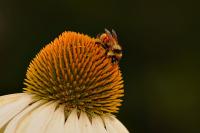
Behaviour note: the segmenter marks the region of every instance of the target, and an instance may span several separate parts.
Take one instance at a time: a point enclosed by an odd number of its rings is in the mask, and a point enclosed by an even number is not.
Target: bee
[[[122,49],[118,42],[117,36],[116,32],[112,29],[112,32],[108,31],[110,30],[105,29],[105,33],[104,33],[97,35],[96,40],[96,44],[101,45],[106,51],[107,56],[111,59],[112,63],[119,63],[119,62],[122,57]]]

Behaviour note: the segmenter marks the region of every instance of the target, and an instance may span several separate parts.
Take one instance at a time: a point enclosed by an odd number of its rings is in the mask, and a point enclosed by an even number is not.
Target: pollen
[[[106,51],[102,46],[95,44],[96,39],[83,34],[78,33],[74,32],[64,32],[57,38],[52,42],[44,47],[36,56],[31,62],[26,73],[24,92],[32,95],[37,100],[46,100],[47,102],[52,101],[64,106],[66,112],[75,109],[79,111],[83,111],[89,114],[100,114],[114,113],[118,112],[120,106],[122,101],[120,98],[124,95],[122,75],[118,64],[113,64],[109,57],[107,56]]]

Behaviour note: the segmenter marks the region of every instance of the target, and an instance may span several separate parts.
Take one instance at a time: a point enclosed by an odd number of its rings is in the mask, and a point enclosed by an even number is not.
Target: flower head
[[[65,32],[52,42],[42,49],[36,57],[32,61],[27,71],[27,72],[24,84],[25,84],[24,93],[8,95],[0,97],[0,128],[5,127],[5,133],[28,133],[32,132],[47,133],[54,133],[58,132],[63,133],[91,133],[95,132],[104,133],[125,133],[129,131],[112,115],[118,111],[122,100],[120,99],[123,95],[123,82],[121,73],[118,64],[113,64],[111,59],[106,56],[106,50],[101,46],[96,44],[96,39],[85,35],[74,32]]]

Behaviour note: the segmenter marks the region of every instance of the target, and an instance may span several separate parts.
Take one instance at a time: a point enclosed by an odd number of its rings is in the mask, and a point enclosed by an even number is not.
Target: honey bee
[[[122,57],[122,49],[118,42],[117,36],[116,32],[112,29],[112,32],[108,31],[110,30],[105,29],[105,33],[104,33],[97,35],[96,40],[96,44],[101,45],[106,51],[107,56],[110,58],[111,58],[112,63],[119,63],[119,62]]]

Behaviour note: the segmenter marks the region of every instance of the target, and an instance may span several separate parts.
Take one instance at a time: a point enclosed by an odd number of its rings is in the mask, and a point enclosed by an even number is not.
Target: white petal
[[[24,93],[14,93],[16,94],[12,94],[0,96],[0,107],[8,103],[10,103],[14,101],[24,95]]]
[[[101,116],[94,116],[94,118],[92,118],[92,127],[94,132],[97,133],[107,133],[107,132],[104,125],[103,120],[99,117]]]
[[[12,120],[10,120],[12,121],[7,124],[9,125],[7,125],[5,130],[4,133],[14,133],[15,132],[20,121],[24,119],[22,118],[25,117],[27,115],[33,110],[37,107],[42,104],[42,101],[39,101],[35,103],[26,108],[24,111],[19,114]]]
[[[79,122],[81,133],[93,133],[92,128],[91,122],[90,121],[86,113],[85,112],[81,112],[79,120]]]
[[[65,133],[81,133],[80,130],[78,119],[77,112],[75,108],[71,113],[67,119],[66,123],[65,124]]]
[[[64,109],[62,106],[60,107],[54,112],[53,116],[46,129],[45,133],[64,133],[64,128],[65,118],[64,113]]]
[[[46,104],[45,104],[41,106],[29,113],[29,115],[28,115],[20,122],[18,127],[16,133],[44,133],[46,126],[47,128],[48,123],[51,119],[53,116],[53,115],[55,108],[56,104],[54,103],[48,103]]]
[[[32,102],[32,97],[30,95],[23,93],[18,93],[20,94],[16,94],[8,95],[0,97],[0,129],[3,126],[11,119],[17,114],[21,111]]]
[[[113,116],[106,116],[105,115],[104,120],[106,127],[108,133],[129,133],[129,132],[126,128],[118,119]]]

